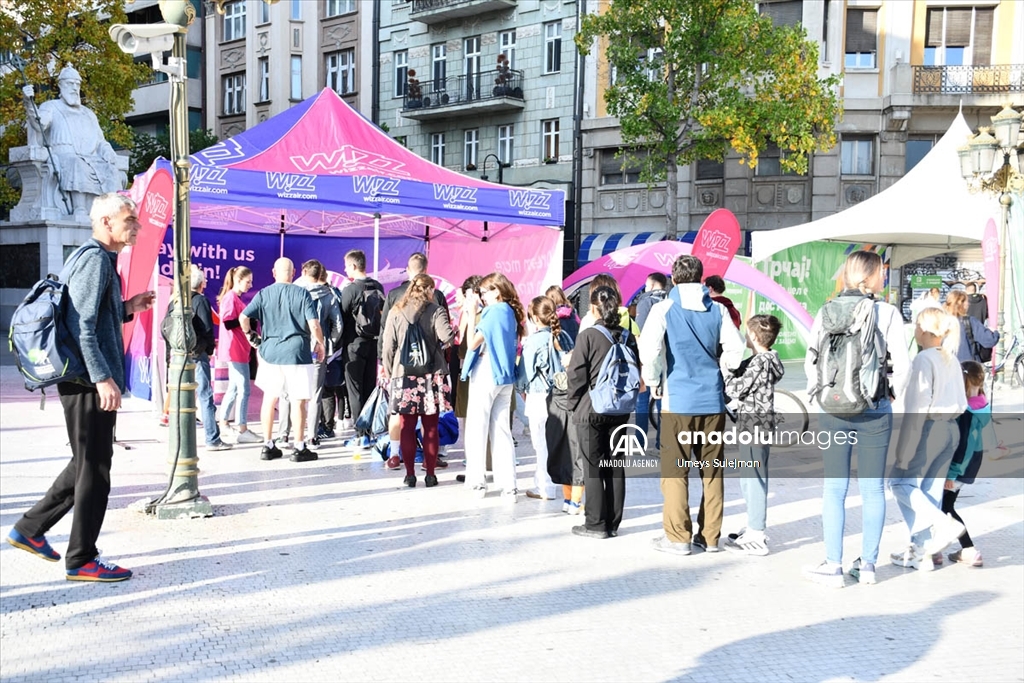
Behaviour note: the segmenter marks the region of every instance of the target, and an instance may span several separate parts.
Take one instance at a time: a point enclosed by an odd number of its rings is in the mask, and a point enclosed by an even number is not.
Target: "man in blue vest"
[[[709,435],[723,430],[725,423],[723,372],[738,368],[744,354],[745,344],[724,306],[711,300],[708,289],[702,285],[703,267],[700,260],[690,255],[682,255],[673,263],[672,278],[675,286],[665,300],[653,306],[640,336],[639,351],[643,377],[654,397],[662,399],[661,487],[664,499],[663,514],[664,535],[653,541],[655,550],[680,555],[690,555],[691,544],[708,552],[717,552],[723,517],[724,491],[722,468],[713,464],[722,458],[721,438],[709,439]],[[694,534],[688,504],[688,475],[691,468],[700,471],[703,489],[698,520],[699,532]]]

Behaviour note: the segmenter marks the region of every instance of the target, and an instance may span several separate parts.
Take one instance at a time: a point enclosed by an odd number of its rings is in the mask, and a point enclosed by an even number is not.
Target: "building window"
[[[301,56],[291,55],[291,62],[290,85],[290,98],[293,100],[302,100],[302,63]]]
[[[464,165],[467,169],[472,166],[477,166],[479,153],[479,129],[467,129],[465,133],[464,160]]]
[[[332,17],[356,11],[356,7],[355,0],[327,0],[326,15],[328,17]]]
[[[799,175],[793,171],[783,170],[781,160],[783,155],[779,147],[774,143],[769,143],[765,150],[760,153],[758,159],[758,163],[755,170],[755,175],[761,177],[772,176]]]
[[[873,175],[873,137],[858,137],[850,136],[843,138],[841,145],[841,174],[846,175]]]
[[[266,102],[270,100],[269,95],[269,58],[265,57],[259,59],[259,102]]]
[[[290,18],[293,20],[301,20],[301,0],[291,0],[290,7]]]
[[[464,72],[466,76],[466,99],[471,100],[478,99],[481,94],[481,85],[480,81],[481,67],[481,40],[480,36],[472,36],[464,40]]]
[[[927,27],[924,60],[925,65],[971,65],[982,66],[991,64],[994,8],[954,7],[956,8],[929,8],[927,15]]]
[[[239,0],[225,5],[225,12],[223,18],[223,41],[229,41],[244,38],[246,31],[246,5],[245,0]]]
[[[431,49],[432,59],[432,66],[433,88],[435,92],[441,92],[445,90],[446,74],[446,44],[442,43],[433,45]]]
[[[557,160],[559,153],[559,141],[560,123],[558,119],[542,120],[542,161]]]
[[[918,164],[931,150],[934,144],[934,139],[930,137],[926,138],[912,138],[907,140],[905,158],[905,173],[908,172]]]
[[[338,93],[343,95],[355,92],[355,49],[348,49],[337,52],[331,53],[326,56],[326,86]]]
[[[225,115],[235,115],[244,113],[245,109],[245,74],[236,74],[223,77],[223,91],[224,102],[223,111]]]
[[[560,71],[561,48],[561,22],[552,22],[544,24],[545,56],[545,64],[544,73],[554,73]]]
[[[435,133],[431,135],[431,159],[432,163],[444,166],[445,150],[445,133]]]
[[[270,5],[265,2],[258,2],[259,9],[259,13],[258,24],[266,24],[270,22]]]
[[[634,184],[640,182],[640,175],[647,156],[646,150],[639,150],[623,154],[623,150],[617,149],[606,149],[601,151],[600,161],[601,185]]]
[[[498,150],[497,154],[502,163],[511,164],[514,159],[514,126],[511,124],[498,126]]]
[[[877,35],[876,27],[877,15],[877,10],[848,9],[846,15],[845,68],[876,68]]]
[[[696,176],[696,180],[719,180],[724,178],[724,162],[719,160],[703,159],[697,160]]]
[[[802,16],[803,0],[776,0],[768,1],[762,0],[758,4],[758,11],[762,14],[770,17],[774,26],[796,26],[802,23]]]
[[[202,50],[197,47],[186,47],[186,66],[187,78],[192,79],[200,79],[202,66],[204,60]]]
[[[295,27],[292,31],[292,48],[297,50],[301,48],[301,28]]]
[[[512,30],[499,32],[499,53],[505,55],[508,59],[510,69],[516,69],[516,63],[515,59],[516,53],[516,31]]]
[[[406,90],[408,75],[408,55],[407,51],[403,50],[395,52],[393,61],[395,66],[394,75],[395,80],[394,97],[404,97]]]

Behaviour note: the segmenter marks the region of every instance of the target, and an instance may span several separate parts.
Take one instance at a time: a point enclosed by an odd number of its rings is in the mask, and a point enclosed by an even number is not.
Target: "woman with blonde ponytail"
[[[921,312],[916,320],[915,338],[921,350],[913,360],[903,422],[896,448],[896,463],[890,477],[889,486],[903,514],[910,536],[910,543],[907,550],[890,555],[894,565],[926,571],[934,569],[934,556],[938,555],[964,532],[963,525],[942,511],[943,492],[947,473],[959,440],[959,430],[955,421],[968,407],[961,366],[956,357],[960,341],[958,319],[939,309],[929,308]]]
[[[241,296],[251,289],[253,281],[252,270],[245,266],[235,266],[228,271],[218,298],[220,321],[218,352],[221,360],[228,364],[228,386],[220,406],[219,418],[222,433],[229,433],[232,416],[236,433],[236,444],[259,443],[260,439],[249,430],[247,424],[248,402],[250,394],[250,372],[249,368],[250,344],[237,319],[246,306]]]

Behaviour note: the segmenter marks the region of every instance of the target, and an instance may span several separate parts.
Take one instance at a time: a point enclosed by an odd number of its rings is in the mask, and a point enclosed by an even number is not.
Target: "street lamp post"
[[[186,48],[186,34],[197,13],[189,0],[160,0],[158,4],[165,23],[144,25],[112,25],[109,33],[122,50],[131,54],[152,54],[154,69],[167,74],[170,82],[170,136],[175,192],[173,223],[175,305],[172,313],[171,360],[168,370],[171,424],[169,446],[171,480],[165,493],[147,506],[146,511],[162,519],[212,516],[213,511],[208,499],[199,492],[196,426],[196,398],[195,363],[191,356],[195,345],[195,335],[192,320],[190,273],[189,169]],[[170,47],[171,57],[163,65],[163,54]]]
[[[482,159],[482,168],[484,172],[481,176],[482,180],[487,181],[488,179],[486,172],[486,164],[488,159],[493,157],[497,165],[498,173],[498,184],[503,184],[503,170],[510,166],[504,162],[495,153],[489,153]]]
[[[1002,381],[1008,384],[1011,380],[1013,362],[1007,364],[1005,355],[1013,335],[1006,309],[1010,305],[1011,251],[1009,237],[1009,216],[1014,194],[1024,191],[1024,178],[1022,162],[1024,158],[1024,143],[1020,143],[1022,115],[1007,104],[999,113],[992,117],[993,128],[981,128],[978,134],[968,139],[968,143],[959,149],[962,175],[968,183],[970,192],[981,191],[998,196],[1001,207],[1000,246],[1002,250],[999,266],[999,304],[997,326],[1001,332],[999,342],[993,362],[1002,359],[1004,363]],[[996,167],[997,153],[1001,155],[1000,165]]]

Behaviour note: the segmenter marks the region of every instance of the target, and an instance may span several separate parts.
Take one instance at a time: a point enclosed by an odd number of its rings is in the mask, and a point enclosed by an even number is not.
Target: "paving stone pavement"
[[[929,575],[880,564],[878,585],[830,589],[803,581],[799,568],[823,559],[820,480],[772,479],[769,505],[770,556],[746,557],[725,552],[678,557],[653,552],[648,544],[660,531],[661,496],[657,479],[628,479],[625,517],[619,538],[603,541],[577,538],[568,530],[582,519],[561,514],[561,501],[502,503],[495,492],[478,501],[454,481],[461,469],[459,445],[437,488],[401,488],[401,473],[384,471],[381,462],[326,441],[316,463],[260,462],[258,445],[200,456],[200,487],[214,505],[214,518],[159,522],[130,508],[134,502],[158,494],[166,484],[167,436],[147,403],[131,398],[119,417],[118,434],[132,449],[115,448],[110,505],[99,543],[105,556],[136,571],[132,580],[117,584],[78,584],[64,580],[63,563],[49,564],[5,544],[0,549],[0,676],[5,681],[349,680],[826,681],[1024,680],[1024,483],[1019,480],[984,480],[964,491],[961,512],[985,557],[984,569],[947,565]],[[58,400],[39,412],[37,396],[22,392],[13,367],[0,367],[0,531],[5,534],[66,464],[69,452]],[[737,479],[727,479],[725,531],[737,530],[746,520]],[[890,496],[881,554],[901,549],[906,531]],[[848,502],[846,565],[858,554],[860,513],[855,481]],[[530,486],[535,457],[517,428],[520,487]],[[66,548],[71,514],[48,534],[58,552]],[[697,507],[700,486],[694,481],[691,504]]]

